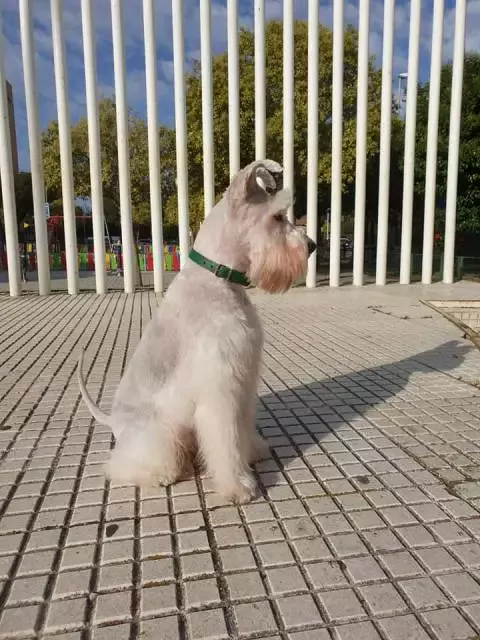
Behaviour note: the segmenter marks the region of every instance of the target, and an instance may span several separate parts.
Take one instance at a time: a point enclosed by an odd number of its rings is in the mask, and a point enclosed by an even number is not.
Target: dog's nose
[[[308,251],[308,255],[310,255],[316,250],[317,246],[315,242],[308,237],[307,238],[307,243]]]

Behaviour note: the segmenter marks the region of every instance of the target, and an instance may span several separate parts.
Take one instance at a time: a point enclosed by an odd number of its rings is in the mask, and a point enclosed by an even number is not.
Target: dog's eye
[[[284,218],[283,214],[282,213],[278,213],[273,216],[273,219],[278,222],[282,222]]]

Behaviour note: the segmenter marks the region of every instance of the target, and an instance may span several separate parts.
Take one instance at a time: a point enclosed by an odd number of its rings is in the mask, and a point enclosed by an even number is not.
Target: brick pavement
[[[153,293],[38,297],[0,298],[0,638],[199,640],[209,638],[337,640],[472,640],[480,636],[480,355],[452,324],[419,303],[418,299],[478,298],[480,287],[461,283],[455,286],[322,289],[310,293],[299,289],[279,298],[253,294],[267,327],[264,366],[259,393],[258,427],[270,443],[272,456],[255,467],[262,494],[256,502],[237,508],[222,502],[211,490],[208,479],[196,478],[171,487],[143,490],[105,483],[101,468],[113,443],[109,431],[93,423],[78,394],[75,372],[78,347],[87,344],[86,367],[89,388],[107,410],[121,374],[157,301]]]

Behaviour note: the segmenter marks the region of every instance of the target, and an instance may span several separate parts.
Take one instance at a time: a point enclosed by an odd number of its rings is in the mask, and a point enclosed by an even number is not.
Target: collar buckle
[[[233,268],[220,264],[217,263],[215,268],[213,272],[216,277],[220,277],[225,280],[230,282],[234,271]],[[223,274],[219,276],[219,274],[220,270],[221,271],[226,274],[224,276]]]

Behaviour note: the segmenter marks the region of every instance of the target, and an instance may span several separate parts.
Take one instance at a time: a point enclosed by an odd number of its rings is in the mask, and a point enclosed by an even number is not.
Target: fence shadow
[[[413,375],[420,373],[449,373],[461,365],[469,352],[476,350],[472,345],[453,340],[437,347],[397,361],[318,381],[259,396],[257,416],[257,427],[268,440],[271,456],[254,466],[264,491],[278,483],[280,473],[297,458],[301,459],[304,453],[314,452],[315,446],[338,429],[350,425],[352,420],[367,420],[373,409],[381,406],[405,390]],[[415,430],[415,417],[412,415],[412,425],[403,427],[406,434]],[[359,476],[366,485],[370,482],[362,471]],[[421,417],[417,426],[421,427]]]

